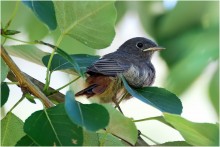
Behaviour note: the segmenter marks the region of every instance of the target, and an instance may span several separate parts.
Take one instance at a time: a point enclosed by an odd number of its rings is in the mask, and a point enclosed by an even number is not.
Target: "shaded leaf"
[[[99,138],[100,146],[126,146],[120,141],[122,140],[120,140],[116,137],[108,133],[98,133]]]
[[[9,54],[23,59],[37,64],[39,65],[43,65],[42,61],[40,60],[45,56],[49,54],[49,53],[44,52],[38,48],[32,45],[14,45],[10,46],[5,46],[6,49]]]
[[[1,146],[14,146],[19,139],[25,135],[23,131],[23,124],[22,120],[20,120],[17,116],[10,112],[10,113],[7,114],[1,121]]]
[[[109,115],[107,110],[102,106],[98,104],[82,104],[76,101],[75,102],[75,97],[73,92],[69,91],[66,93],[65,100],[65,108],[67,113],[69,117],[72,121],[73,122],[79,125],[84,127],[88,130],[92,131],[96,131],[100,129],[104,128],[108,125],[109,121]]]
[[[1,59],[1,66],[0,70],[1,76],[1,82],[3,82],[6,78],[9,71],[9,68],[8,67],[2,58]]]
[[[164,113],[164,117],[167,122],[170,123],[173,127],[177,129],[186,141],[188,143],[197,146],[218,146],[219,144],[219,127],[217,124],[203,123],[195,123],[187,120],[178,115],[168,114],[170,113]]]
[[[27,135],[26,135],[20,139],[16,144],[16,146],[37,146],[37,144],[33,142],[35,141],[33,140]]]
[[[174,141],[172,142],[166,142],[162,144],[156,145],[157,146],[193,146],[184,141]]]
[[[209,91],[210,99],[213,105],[215,110],[219,117],[219,69],[218,67],[214,75],[213,76],[209,86]]]
[[[1,85],[1,108],[7,101],[9,96],[9,92],[10,90],[7,84],[8,83],[2,82]]]
[[[174,94],[170,92],[165,89],[156,87],[150,87],[138,88],[132,89],[128,84],[123,76],[121,76],[123,83],[126,89],[131,95],[144,102],[158,109],[163,112],[167,112],[177,114],[181,114],[182,112],[182,104],[179,98]]]
[[[106,105],[108,104],[104,105],[103,105],[108,111],[110,115],[110,121],[107,127],[106,126],[106,131],[109,133],[113,134],[121,138],[134,145],[136,143],[138,136],[138,131],[132,119],[128,118],[124,116],[118,111],[110,105]]]
[[[58,48],[57,47],[56,52],[60,55],[73,66],[75,70],[80,76],[84,76],[84,74],[81,70],[78,64],[75,60],[74,58],[73,58],[68,54],[64,51]]]
[[[35,144],[42,146],[55,146],[53,145],[60,146],[78,146],[82,145],[83,139],[82,128],[74,124],[68,117],[66,113],[64,108],[64,104],[59,104],[54,107],[46,109],[47,110],[42,110],[35,112],[25,121],[24,128],[24,132],[33,140]]]
[[[95,56],[84,54],[73,54],[75,55],[70,55],[70,57],[74,59],[78,64],[82,72],[86,72],[86,68],[91,65],[91,64],[99,59],[99,56]],[[53,57],[51,66],[50,70],[52,71],[61,70],[69,69],[76,70],[75,67],[66,60],[61,56],[57,54],[55,55],[53,56],[55,57]],[[46,67],[47,63],[48,65],[49,57],[51,56],[47,55],[49,56],[44,56],[42,59],[42,61]]]
[[[52,1],[36,1],[30,0],[32,1],[22,1],[25,5],[29,7],[38,18],[43,22],[52,30],[56,29],[57,25],[55,13],[54,6]]]
[[[58,1],[54,1],[54,3],[58,25],[63,35],[68,35],[78,40],[82,43],[90,47],[98,49],[99,48],[104,48],[110,45],[115,35],[114,27],[116,18],[116,11],[114,5],[114,1],[92,1],[94,2],[86,1],[70,1],[66,2]]]

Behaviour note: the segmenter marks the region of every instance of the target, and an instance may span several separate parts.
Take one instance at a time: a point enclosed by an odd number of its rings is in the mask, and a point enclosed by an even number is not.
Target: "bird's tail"
[[[88,98],[89,98],[95,95],[95,92],[94,94],[93,89],[97,87],[99,85],[94,84],[92,85],[91,85],[84,89],[80,91],[75,94],[76,98],[78,96],[86,95],[87,97]]]

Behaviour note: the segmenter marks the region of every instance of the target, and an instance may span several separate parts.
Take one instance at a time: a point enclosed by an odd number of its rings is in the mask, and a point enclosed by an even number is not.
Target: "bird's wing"
[[[115,76],[119,73],[121,73],[129,69],[130,66],[128,62],[122,60],[125,60],[123,59],[115,59],[109,58],[111,59],[106,58],[102,58],[100,59],[92,65],[91,66],[87,68],[87,73],[90,74],[97,73],[110,76]]]

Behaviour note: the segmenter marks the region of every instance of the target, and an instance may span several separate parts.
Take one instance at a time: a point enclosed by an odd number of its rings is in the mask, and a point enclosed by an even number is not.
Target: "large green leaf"
[[[25,122],[24,127],[24,132],[32,139],[35,144],[42,146],[78,146],[82,145],[83,139],[83,137],[82,128],[73,123],[72,122],[68,117],[66,113],[64,108],[64,104],[60,104],[56,106],[45,110],[41,110],[33,113]]]
[[[1,121],[1,146],[14,146],[19,139],[25,135],[23,131],[23,124],[22,120],[21,120],[16,116],[12,113],[8,113]]]
[[[54,1],[57,22],[62,34],[68,35],[78,40],[82,43],[93,48],[104,48],[110,45],[115,35],[114,26],[116,18],[116,11],[114,5],[114,1],[92,1],[94,2],[86,1]]]
[[[156,87],[151,87],[137,88],[133,89],[129,86],[124,77],[121,77],[123,82],[126,89],[131,95],[144,102],[158,109],[163,112],[167,112],[177,114],[181,114],[182,112],[182,104],[179,98],[174,94],[170,92],[165,89]]]
[[[195,123],[187,120],[178,115],[171,114],[167,113],[164,113],[164,117],[167,122],[169,123],[180,132],[180,133],[186,141],[188,143],[197,146],[218,146],[219,144],[219,127],[217,124],[203,123]]]
[[[32,1],[22,1],[25,5],[29,7],[38,18],[43,22],[52,30],[56,29],[57,25],[55,14],[54,6],[52,1],[36,1],[30,0]]]
[[[108,125],[109,121],[109,115],[107,110],[102,106],[98,104],[82,104],[76,101],[75,102],[75,97],[73,92],[69,91],[66,93],[65,102],[65,108],[67,113],[69,117],[72,121],[73,122],[79,125],[84,127],[88,130],[92,131],[96,131],[100,129],[104,128]]]
[[[33,45],[14,45],[10,46],[5,46],[6,49],[9,54],[23,59],[40,65],[43,65],[42,61],[40,60],[45,56],[49,54],[50,53],[47,53],[41,50],[35,46]]]
[[[87,67],[91,65],[91,64],[99,59],[99,56],[95,56],[84,54],[73,54],[75,55],[70,55],[71,57],[72,58],[77,62],[82,72],[85,72]],[[53,71],[59,70],[72,69],[72,70],[76,71],[75,67],[66,60],[60,55],[57,54],[53,57],[50,70]],[[49,55],[42,57],[42,60],[45,66],[47,66],[49,59],[50,56]]]
[[[16,144],[16,146],[37,146],[37,144],[27,135],[26,135],[20,139]]]
[[[215,110],[219,117],[219,69],[218,67],[215,73],[212,78],[211,83],[210,81],[209,91],[210,99],[213,105]]]
[[[138,136],[138,131],[134,123],[134,122],[131,121],[133,120],[124,116],[118,111],[114,108],[113,109],[112,105],[107,105],[106,103],[105,107],[108,111],[110,115],[110,120],[109,124],[106,128],[106,130],[107,132],[117,136],[121,138],[134,145],[136,143]]]
[[[1,76],[1,82],[3,82],[7,76],[9,69],[8,67],[2,58],[1,59],[1,66],[0,70]]]
[[[7,84],[8,83],[2,82],[0,88],[1,86],[1,92],[0,90],[1,96],[1,108],[7,101],[9,96],[9,92],[10,90]]]

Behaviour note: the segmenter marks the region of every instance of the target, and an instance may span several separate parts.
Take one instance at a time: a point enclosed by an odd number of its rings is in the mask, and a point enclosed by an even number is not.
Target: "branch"
[[[65,98],[65,95],[59,92],[58,92],[56,93],[55,93],[49,96],[46,96],[51,100],[53,100],[60,103],[64,102]],[[42,92],[45,84],[32,77],[25,73],[24,73],[26,77],[28,77],[32,83],[38,87]],[[17,80],[14,74],[10,71],[7,76],[8,79],[13,82],[17,82]],[[49,88],[48,90],[50,91],[54,91],[56,90],[50,87]],[[19,83],[18,86],[20,86]]]
[[[45,95],[39,88],[32,83],[18,67],[11,58],[8,54],[3,46],[1,46],[1,50],[0,51],[2,59],[3,59],[10,69],[14,74],[20,85],[23,90],[25,89],[26,90],[32,94],[40,99],[47,108],[54,106],[54,105]]]

